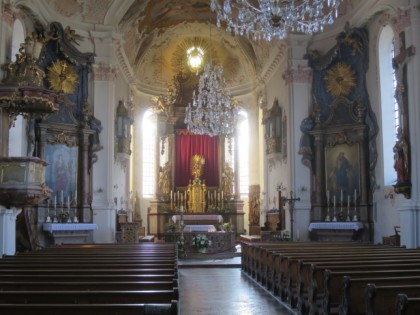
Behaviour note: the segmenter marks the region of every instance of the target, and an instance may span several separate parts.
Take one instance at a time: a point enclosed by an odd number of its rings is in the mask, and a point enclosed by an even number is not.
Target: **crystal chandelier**
[[[239,109],[235,101],[234,102],[226,88],[226,84],[223,75],[223,69],[221,65],[216,65],[213,69],[210,62],[204,67],[204,71],[199,80],[198,93],[193,92],[193,102],[189,103],[186,109],[186,113],[185,122],[188,129],[194,134],[205,134],[211,136],[225,135],[226,136],[232,136],[234,132],[238,116]]]
[[[273,38],[282,39],[286,38],[288,32],[298,32],[308,34],[312,34],[318,32],[323,31],[325,25],[333,23],[338,14],[338,8],[342,0],[234,0],[224,0],[222,5],[219,4],[219,0],[211,0],[211,10],[217,12],[217,26],[220,27],[221,20],[227,23],[227,32],[233,31],[235,35],[250,35],[255,40],[263,39],[270,42]]]

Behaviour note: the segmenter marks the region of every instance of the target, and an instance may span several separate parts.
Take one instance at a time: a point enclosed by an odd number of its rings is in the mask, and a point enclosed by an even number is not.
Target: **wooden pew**
[[[76,291],[91,290],[95,291],[106,290],[170,290],[179,285],[176,279],[172,281],[135,281],[131,282],[127,281],[104,281],[100,282],[88,281],[66,281],[68,282],[60,281],[47,282],[31,281],[26,281],[21,281],[0,281],[0,291],[7,290],[17,291],[22,290],[35,290],[44,291],[53,290]]]
[[[382,286],[377,286],[371,283],[367,285],[366,290],[366,314],[368,315],[395,314],[395,302],[398,294],[405,294],[411,297],[420,298],[420,285],[404,285]]]
[[[384,277],[381,273],[374,277],[376,274],[372,272],[372,275],[365,278],[357,278],[357,274],[351,277],[346,275],[343,277],[341,294],[342,298],[339,308],[339,313],[342,315],[357,314],[365,314],[365,292],[368,283],[373,283],[380,286],[389,285],[418,285],[420,282],[420,274],[414,273],[410,275],[401,276],[401,272],[397,272],[393,273],[388,273],[389,277]]]
[[[325,270],[325,280],[323,288],[324,291],[320,293],[318,298],[313,297],[317,294],[311,295],[312,300],[309,301],[310,305],[309,308],[313,310],[319,308],[321,303],[324,314],[334,313],[339,308],[342,301],[342,284],[345,275],[351,278],[383,278],[420,276],[420,268],[417,264],[418,269],[411,269],[405,268],[400,265],[382,265],[376,266],[372,265],[370,266],[361,268],[358,270],[349,268],[346,270]],[[341,281],[341,287],[336,285]],[[411,267],[415,268],[415,266]]]
[[[395,314],[398,315],[416,315],[420,314],[420,298],[417,298],[409,297],[405,294],[397,294],[397,297],[395,303],[396,307],[396,311]]]
[[[171,301],[171,303],[162,303],[158,304],[154,303],[147,304],[141,303],[132,304],[128,303],[120,304],[0,304],[0,311],[2,314],[13,315],[25,315],[29,314],[34,315],[61,314],[60,315],[91,315],[95,314],[110,315],[178,315],[178,301]]]
[[[87,290],[81,291],[64,291],[60,290],[52,291],[26,290],[13,291],[9,290],[4,290],[0,291],[0,303],[27,304],[27,303],[34,304],[59,304],[64,303],[69,304],[73,303],[78,304],[111,304],[134,303],[169,303],[173,300],[177,300],[179,296],[178,289],[176,288],[172,290],[109,290],[91,291]]]

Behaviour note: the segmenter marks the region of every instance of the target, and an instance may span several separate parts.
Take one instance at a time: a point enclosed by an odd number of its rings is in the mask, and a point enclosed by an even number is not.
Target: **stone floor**
[[[236,255],[203,255],[200,256],[190,255],[184,260],[179,260],[179,269],[180,315],[269,315],[273,314],[282,315],[290,315],[294,313],[268,292],[242,272],[240,268],[240,256]],[[240,247],[238,251],[240,255]]]

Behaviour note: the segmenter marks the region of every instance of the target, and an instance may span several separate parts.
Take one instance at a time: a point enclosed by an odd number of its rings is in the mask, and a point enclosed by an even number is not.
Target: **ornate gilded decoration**
[[[326,82],[326,86],[328,93],[335,97],[342,96],[346,96],[350,94],[353,89],[356,85],[355,71],[348,65],[344,63],[338,63],[327,71],[326,75],[324,79]]]
[[[159,176],[159,180],[158,185],[160,193],[166,196],[168,198],[171,190],[171,166],[170,162],[166,162],[164,166],[161,168]]]
[[[48,72],[47,77],[50,84],[51,89],[57,92],[63,92],[67,94],[73,93],[77,84],[78,78],[77,74],[73,68],[71,64],[70,64],[64,60],[57,60],[48,68]]]
[[[202,174],[204,169],[205,161],[204,157],[200,155],[193,155],[191,159],[191,174],[193,175],[194,179],[198,178],[199,179],[200,178]]]
[[[233,169],[227,164],[226,164],[222,174],[222,179],[221,188],[223,192],[225,200],[230,200],[233,196],[233,192],[234,174]]]

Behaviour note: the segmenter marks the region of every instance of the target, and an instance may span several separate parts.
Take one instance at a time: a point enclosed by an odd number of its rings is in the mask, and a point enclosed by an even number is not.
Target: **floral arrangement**
[[[207,249],[208,247],[212,245],[211,239],[210,241],[205,234],[198,234],[194,236],[191,241],[191,245],[195,247],[199,250]]]

